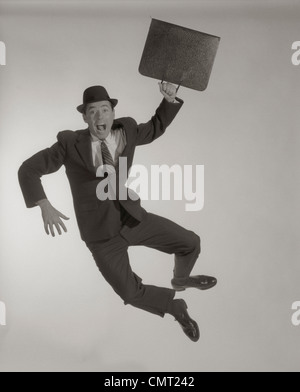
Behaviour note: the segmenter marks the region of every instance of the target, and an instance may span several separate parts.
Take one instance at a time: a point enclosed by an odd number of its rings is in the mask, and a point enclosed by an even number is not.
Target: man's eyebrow
[[[100,108],[104,107],[108,107],[109,109],[110,105],[108,104],[104,104],[100,106]],[[87,110],[94,109],[97,107],[95,106],[89,106]]]

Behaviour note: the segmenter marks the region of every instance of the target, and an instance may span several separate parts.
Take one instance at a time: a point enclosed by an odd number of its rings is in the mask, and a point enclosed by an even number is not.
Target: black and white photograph
[[[0,372],[88,372],[103,373],[99,385],[105,387],[179,387],[200,388],[199,372],[300,372],[300,209],[300,153],[300,0],[118,0],[0,1],[0,154],[1,192],[0,215]]]

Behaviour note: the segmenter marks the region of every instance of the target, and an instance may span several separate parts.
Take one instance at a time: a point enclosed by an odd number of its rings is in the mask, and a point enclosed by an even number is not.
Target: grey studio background
[[[52,2],[0,1],[0,40],[6,43],[8,64],[0,67],[0,146],[1,198],[0,298],[7,306],[7,326],[0,326],[0,371],[294,371],[300,371],[300,328],[291,324],[293,302],[300,301],[299,269],[299,114],[300,68],[291,64],[292,43],[300,40],[300,1],[161,1],[68,1]],[[39,208],[26,210],[17,179],[17,171],[22,162],[36,152],[53,144],[59,131],[66,129],[77,130],[85,127],[75,108],[81,102],[83,90],[90,85],[101,84],[106,86],[111,96],[118,98],[117,117],[132,116],[139,122],[148,121],[162,99],[156,81],[138,74],[138,66],[152,17],[222,37],[208,89],[203,93],[183,88],[178,91],[185,105],[165,135],[153,144],[137,149],[135,164],[205,165],[205,208],[199,212],[185,212],[184,201],[144,201],[143,205],[147,210],[166,217],[198,233],[202,237],[203,252],[194,272],[218,276],[219,286],[209,292],[187,291],[181,295],[188,302],[190,315],[198,321],[203,336],[198,344],[191,343],[171,316],[162,319],[123,304],[99,273],[88,250],[80,239],[73,210],[70,189],[63,169],[43,181],[48,197],[55,207],[70,217],[67,234],[55,239],[45,236]],[[148,283],[170,287],[173,265],[172,257],[146,248],[130,248],[132,267]]]

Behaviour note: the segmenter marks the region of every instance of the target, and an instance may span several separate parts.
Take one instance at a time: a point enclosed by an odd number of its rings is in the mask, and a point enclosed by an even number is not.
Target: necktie
[[[108,177],[109,181],[108,183],[105,187],[104,189],[106,196],[109,195],[109,199],[114,200],[116,200],[116,191],[114,187],[115,171],[114,167],[115,167],[113,159],[109,150],[105,142],[106,141],[101,141],[101,150],[103,165],[107,165],[106,172],[104,176],[106,178]],[[110,180],[111,180],[113,181],[111,183]]]
[[[103,142],[102,140],[101,145],[101,149],[103,164],[105,165],[109,165],[115,167],[114,162],[109,150],[104,140]]]

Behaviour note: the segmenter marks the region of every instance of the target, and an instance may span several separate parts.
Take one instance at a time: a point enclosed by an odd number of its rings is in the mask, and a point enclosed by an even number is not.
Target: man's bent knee
[[[199,255],[201,252],[201,239],[198,235],[194,233],[194,241],[193,239],[195,252],[196,253]]]
[[[122,299],[124,300],[124,304],[126,305],[130,304],[128,305],[136,306],[140,301],[144,294],[144,290],[143,286],[139,286],[136,290],[129,293],[128,292],[124,295],[121,295]]]

